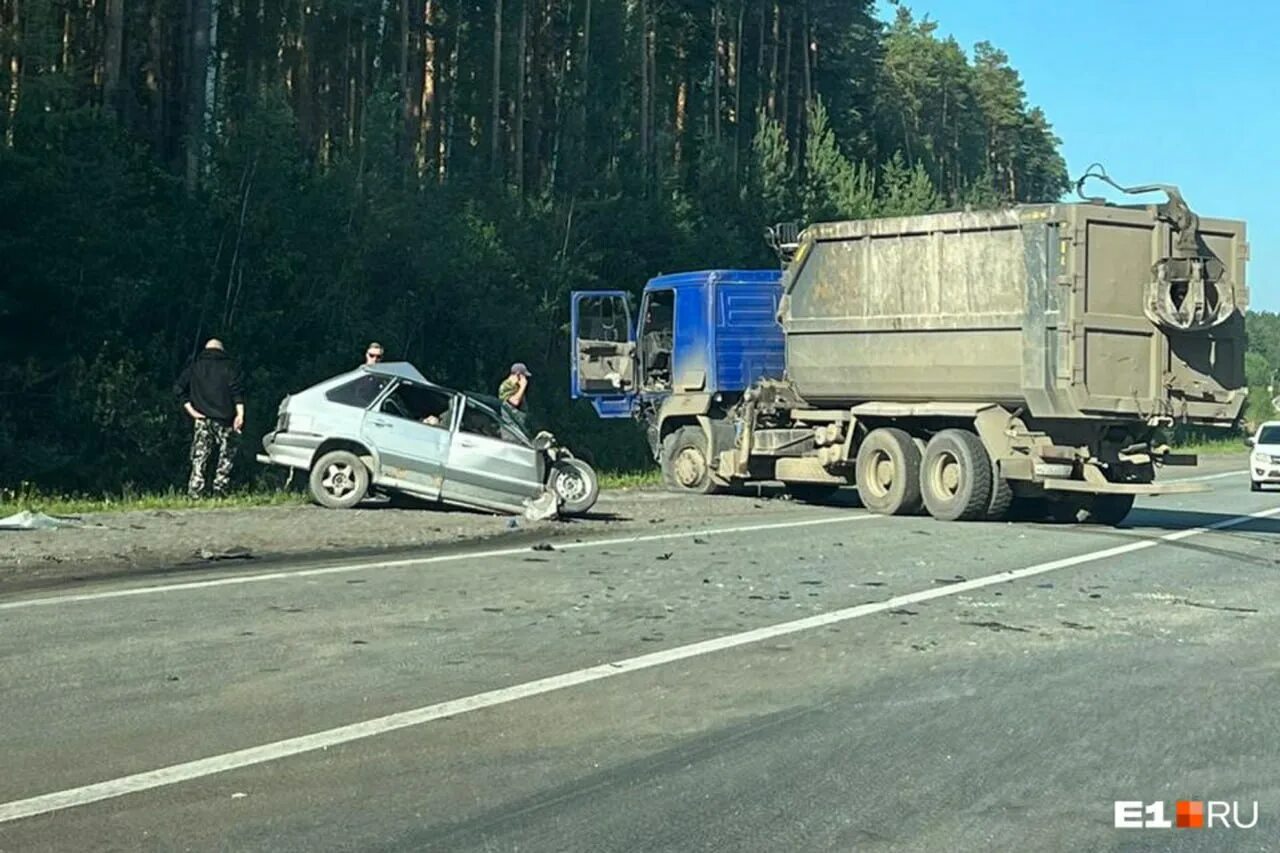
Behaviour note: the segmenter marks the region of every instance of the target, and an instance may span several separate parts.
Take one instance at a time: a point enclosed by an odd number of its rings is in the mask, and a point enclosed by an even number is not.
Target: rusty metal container
[[[788,377],[808,405],[847,406],[869,401],[997,402],[1039,419],[1149,420],[1158,417],[1218,426],[1235,422],[1246,400],[1244,314],[1247,304],[1245,223],[1236,220],[1196,218],[1174,192],[1169,205],[1123,206],[1094,202],[1023,206],[1001,211],[965,212],[818,224],[805,229],[785,273],[778,317],[785,331]]]

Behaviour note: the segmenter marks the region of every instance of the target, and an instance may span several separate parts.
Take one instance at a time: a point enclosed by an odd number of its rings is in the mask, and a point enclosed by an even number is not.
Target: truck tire
[[[721,492],[724,488],[713,479],[706,436],[701,427],[696,425],[687,425],[678,428],[662,440],[661,468],[664,482],[671,491],[707,495]]]
[[[334,509],[348,509],[357,505],[367,494],[370,483],[370,472],[363,462],[354,454],[345,450],[334,450],[324,455],[313,464],[309,478],[310,491],[314,500],[323,507]]]
[[[910,515],[918,513],[922,506],[920,487],[921,453],[910,435],[897,428],[877,428],[869,433],[859,447],[855,462],[855,482],[862,505],[871,512],[883,515]]]
[[[1013,490],[1008,480],[999,476],[998,466],[992,465],[993,475],[992,492],[984,518],[989,521],[1001,521],[1009,518],[1014,500]]]
[[[920,473],[920,488],[925,506],[935,519],[946,521],[982,519],[990,506],[993,486],[992,461],[977,434],[959,429],[946,429],[935,435],[927,445]]]
[[[1084,520],[1089,523],[1111,526],[1117,526],[1125,519],[1133,507],[1135,496],[1130,494],[1097,494],[1089,506]]]

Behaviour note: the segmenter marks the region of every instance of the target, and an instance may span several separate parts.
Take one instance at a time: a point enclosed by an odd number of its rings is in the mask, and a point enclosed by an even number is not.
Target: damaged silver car
[[[465,507],[538,517],[587,513],[595,504],[599,488],[595,471],[544,432],[534,434],[496,398],[451,390],[428,381],[412,364],[401,362],[362,367],[286,397],[279,406],[277,428],[263,438],[264,453],[257,456],[258,462],[306,471],[314,501],[328,508],[352,508],[373,492],[403,495]]]

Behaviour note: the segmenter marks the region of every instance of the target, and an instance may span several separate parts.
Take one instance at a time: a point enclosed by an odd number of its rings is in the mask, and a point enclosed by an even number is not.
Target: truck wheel
[[[1008,480],[999,476],[998,466],[992,464],[993,480],[991,497],[986,511],[984,515],[985,520],[992,521],[1001,521],[1009,518],[1014,499],[1012,488]]]
[[[661,467],[665,484],[673,491],[698,494],[713,494],[721,491],[722,487],[713,479],[706,437],[701,427],[694,425],[687,425],[677,429],[666,437],[662,443]]]
[[[993,485],[992,462],[978,436],[968,431],[957,429],[946,429],[935,435],[927,446],[920,474],[920,487],[925,506],[934,518],[947,521],[980,519],[985,516],[991,501]]]
[[[561,501],[563,512],[567,515],[578,515],[588,512],[596,503],[599,492],[598,478],[593,468],[582,460],[573,458],[559,460],[553,464],[550,479],[550,485]]]
[[[869,433],[859,447],[855,462],[855,482],[862,505],[873,513],[885,515],[911,515],[919,512],[922,505],[920,487],[921,454],[911,436],[902,430],[894,428],[877,428]]]
[[[370,482],[370,471],[357,456],[346,450],[336,450],[325,454],[312,467],[309,479],[310,491],[315,501],[326,508],[339,509],[352,508],[366,496]]]
[[[1133,507],[1135,496],[1130,494],[1099,494],[1094,497],[1091,505],[1087,508],[1086,521],[1090,523],[1111,526],[1119,525],[1127,516]]]

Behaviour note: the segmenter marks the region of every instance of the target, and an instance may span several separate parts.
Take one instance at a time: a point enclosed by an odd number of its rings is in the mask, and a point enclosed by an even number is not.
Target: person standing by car
[[[191,469],[187,492],[192,499],[201,497],[205,489],[205,470],[216,443],[218,458],[213,481],[214,496],[225,496],[230,484],[237,439],[244,426],[245,405],[239,370],[226,352],[222,342],[215,338],[209,340],[203,349],[183,372],[175,384],[175,393],[193,424],[193,438],[190,451]]]
[[[526,409],[526,397],[529,379],[531,374],[525,364],[517,362],[511,366],[509,375],[501,384],[498,391],[498,397],[505,404],[523,413]]]
[[[366,349],[364,366],[373,366],[381,363],[384,355],[384,351],[382,345],[376,341],[370,343]]]

